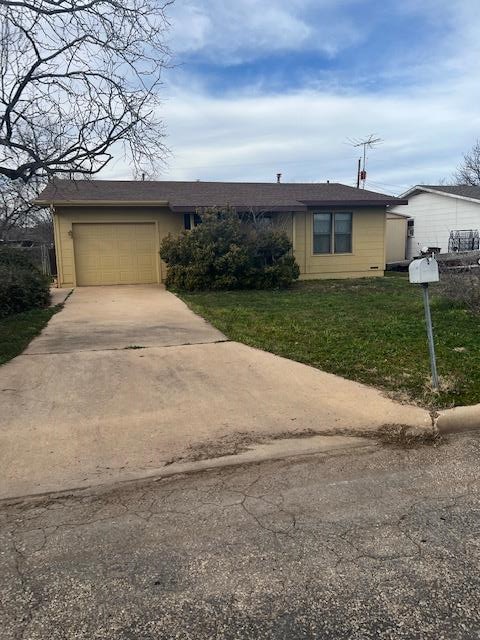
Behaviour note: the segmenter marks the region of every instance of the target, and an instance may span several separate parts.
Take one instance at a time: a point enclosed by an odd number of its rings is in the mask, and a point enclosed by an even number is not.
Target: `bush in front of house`
[[[240,218],[234,210],[210,210],[202,215],[202,223],[177,237],[170,235],[163,240],[160,250],[160,256],[167,266],[166,287],[182,290],[209,290],[284,288],[289,286],[299,277],[299,269],[291,253],[292,245],[285,233],[253,224]]]
[[[50,301],[50,285],[49,278],[43,275],[31,262],[28,256],[20,250],[7,247],[0,247],[0,318],[31,309],[45,307]]]

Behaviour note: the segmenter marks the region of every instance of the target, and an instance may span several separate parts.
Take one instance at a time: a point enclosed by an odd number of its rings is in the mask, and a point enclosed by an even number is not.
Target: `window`
[[[190,230],[194,227],[198,226],[202,221],[200,215],[196,213],[194,214],[187,213],[185,214],[184,215],[184,229],[186,230]]]
[[[335,223],[334,228],[335,228],[334,241],[334,253],[352,253],[352,213],[335,213],[334,216]]]
[[[321,213],[313,213],[313,254],[352,253],[352,212]]]
[[[314,215],[313,244],[313,252],[318,254],[327,253],[331,253],[332,245],[332,213],[315,213]]]

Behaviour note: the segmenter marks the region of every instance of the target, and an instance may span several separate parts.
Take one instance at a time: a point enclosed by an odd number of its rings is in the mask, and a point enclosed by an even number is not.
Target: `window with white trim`
[[[315,212],[313,215],[313,254],[352,253],[352,212]]]

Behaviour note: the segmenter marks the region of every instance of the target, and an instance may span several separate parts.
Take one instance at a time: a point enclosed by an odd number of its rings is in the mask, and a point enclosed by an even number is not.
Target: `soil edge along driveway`
[[[423,409],[397,404],[369,387],[231,341],[187,308],[183,302],[159,286],[114,286],[77,288],[66,302],[64,310],[55,315],[43,333],[33,341],[24,353],[0,368],[0,464],[2,468],[0,498],[85,487],[152,475],[174,463],[234,453],[252,441],[311,433],[370,433],[391,423],[430,429],[430,417]]]

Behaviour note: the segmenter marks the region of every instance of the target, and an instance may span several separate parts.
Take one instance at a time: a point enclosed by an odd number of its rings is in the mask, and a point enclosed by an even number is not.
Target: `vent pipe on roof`
[[[277,176],[277,184],[280,184],[281,183],[282,173],[278,173],[276,174]]]
[[[145,181],[145,173],[142,173],[142,175],[141,180],[144,181]]]

